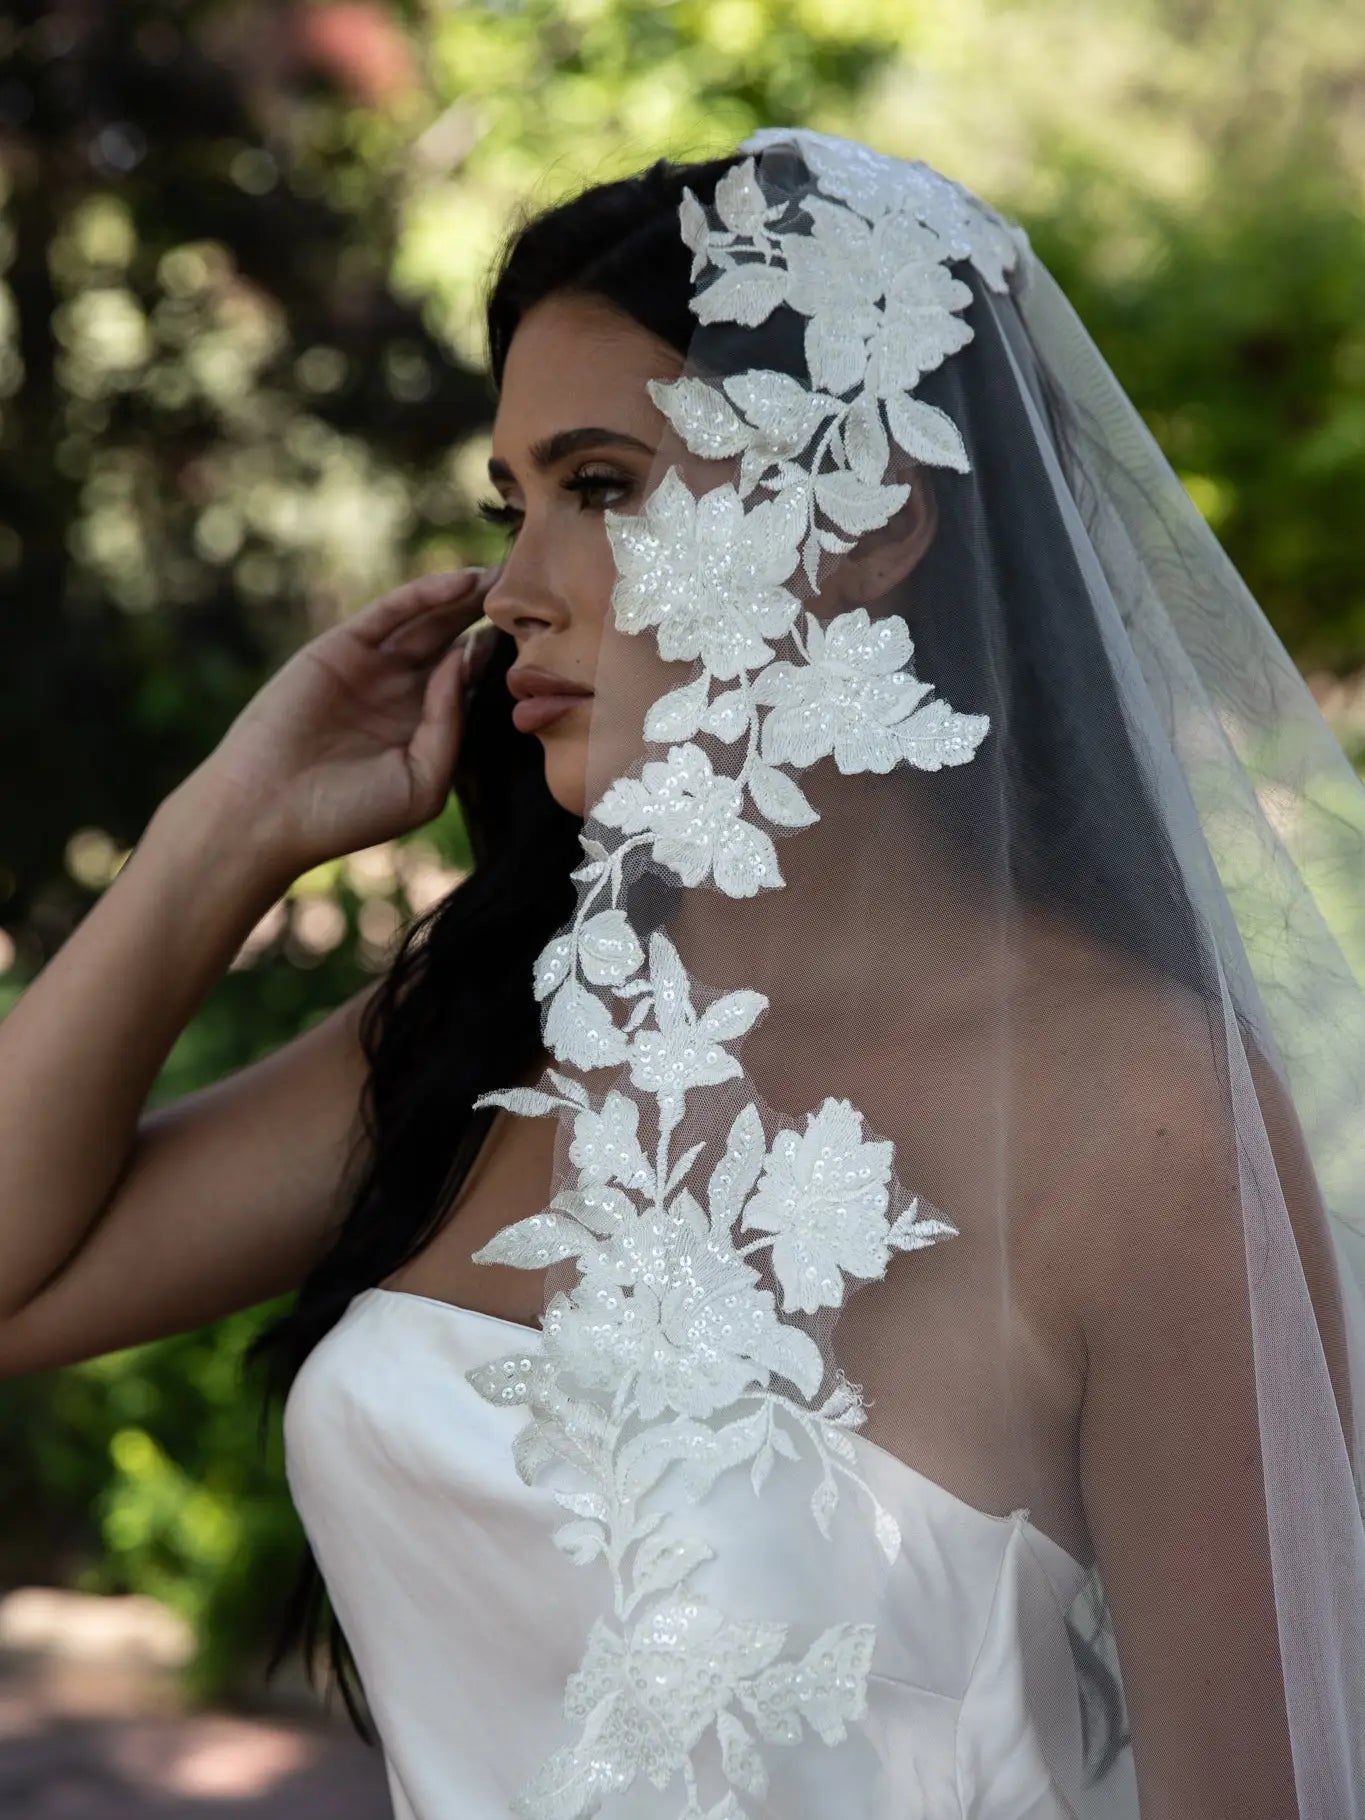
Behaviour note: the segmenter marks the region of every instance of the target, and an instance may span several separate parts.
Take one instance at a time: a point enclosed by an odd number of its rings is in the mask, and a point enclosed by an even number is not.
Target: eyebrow
[[[558,431],[530,446],[531,459],[538,470],[547,470],[568,455],[588,447],[615,446],[653,455],[657,452],[648,444],[625,432],[592,425]],[[488,460],[489,479],[510,482],[515,478],[509,465],[501,459],[495,457]]]

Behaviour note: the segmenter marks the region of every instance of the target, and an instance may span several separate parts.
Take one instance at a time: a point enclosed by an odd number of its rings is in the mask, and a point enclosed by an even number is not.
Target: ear
[[[933,541],[938,525],[937,498],[926,469],[917,466],[911,477],[909,497],[886,526],[858,538],[852,552],[832,555],[828,577],[820,580],[819,601],[834,610],[847,605],[865,604],[882,597],[916,567]]]

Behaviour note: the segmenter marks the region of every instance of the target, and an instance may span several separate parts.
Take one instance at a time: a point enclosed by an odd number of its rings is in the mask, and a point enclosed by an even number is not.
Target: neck
[[[764,993],[781,1017],[778,1029],[791,1034],[792,1020],[868,1050],[960,1014],[973,993],[998,992],[1004,947],[1000,912],[986,881],[976,885],[961,873],[929,832],[904,773],[841,775],[832,766],[802,778],[803,788],[822,819],[775,841],[785,886],[735,900],[708,886],[686,892],[666,928],[691,976],[710,993],[747,987]]]

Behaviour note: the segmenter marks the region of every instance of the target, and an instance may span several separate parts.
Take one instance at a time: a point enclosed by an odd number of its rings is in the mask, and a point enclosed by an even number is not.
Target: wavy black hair
[[[999,401],[1015,394],[1008,347],[986,308],[974,341],[916,388],[964,430],[975,478],[934,473],[941,528],[921,567],[928,592],[952,599],[954,551],[970,546],[999,579],[1000,618],[981,627],[979,644],[927,621],[916,629],[927,672],[959,710],[989,712],[996,734],[991,762],[937,774],[925,803],[939,837],[969,866],[971,832],[1007,819],[1012,882],[1022,896],[1059,911],[1102,944],[1209,997],[1194,918],[1129,734],[1066,528],[1024,417],[1001,419]],[[369,1074],[362,1106],[367,1156],[358,1180],[343,1185],[344,1211],[333,1246],[306,1276],[289,1309],[260,1331],[245,1361],[268,1375],[261,1422],[354,1296],[392,1273],[426,1246],[467,1176],[495,1113],[471,1107],[482,1091],[533,1077],[545,1060],[531,980],[535,956],[573,914],[581,822],[549,796],[540,746],[514,732],[504,678],[516,649],[501,633],[472,696],[453,786],[465,813],[475,861],[471,874],[445,899],[411,924],[361,1023]],[[516,327],[535,304],[557,294],[601,298],[686,356],[696,337],[690,252],[678,231],[684,188],[706,203],[739,154],[697,163],[660,160],[635,176],[595,186],[513,226],[491,273],[484,297],[491,382],[497,392]],[[307,1541],[265,1677],[269,1679],[301,1635],[309,1681],[325,1604],[329,1666],[360,1736],[377,1743],[354,1660]],[[1119,1686],[1092,1637],[1067,1622],[1078,1670],[1087,1761],[1098,1779],[1127,1745]],[[1075,429],[1043,374],[1033,375],[1060,456]],[[800,324],[765,326],[765,360],[800,359]],[[1121,836],[1111,812],[1114,801],[1126,804]],[[978,277],[964,265],[959,274],[981,295]]]
[[[541,746],[513,728],[505,674],[516,654],[512,639],[499,633],[470,697],[452,788],[462,808],[474,862],[472,871],[450,894],[407,926],[393,962],[364,1010],[360,1038],[369,1069],[361,1107],[362,1133],[339,1193],[345,1204],[333,1245],[306,1276],[286,1310],[265,1324],[245,1351],[244,1371],[263,1373],[262,1432],[310,1353],[358,1293],[397,1271],[430,1242],[471,1169],[495,1114],[472,1103],[484,1091],[533,1075],[543,1057],[539,1006],[530,988],[535,957],[573,913],[581,820],[561,807],[547,790]],[[690,255],[677,230],[684,186],[708,202],[734,157],[699,163],[657,162],[644,172],[594,188],[536,217],[524,217],[508,232],[486,285],[484,301],[491,385],[499,392],[511,337],[526,311],[551,294],[576,293],[604,299],[665,341],[684,349],[693,323],[688,310]],[[329,1683],[339,1687],[352,1723],[367,1743],[378,1743],[352,1652],[306,1539],[264,1677],[269,1681],[298,1644],[311,1685],[322,1627]]]

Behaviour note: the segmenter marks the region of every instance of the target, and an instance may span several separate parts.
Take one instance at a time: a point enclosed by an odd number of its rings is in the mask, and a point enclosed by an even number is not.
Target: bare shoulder
[[[1131,1298],[1139,1281],[1153,1291],[1190,1278],[1216,1254],[1226,1265],[1241,1237],[1236,1154],[1227,1092],[1225,1038],[1204,1004],[1184,989],[1110,970],[1084,975],[1070,992],[1048,1000],[1050,1019],[1029,1047],[1021,1046],[1016,1071],[1020,1190],[1011,1222],[1021,1289],[1029,1293],[1038,1319],[1072,1350],[1083,1355],[1086,1335],[1117,1297]]]
[[[1329,1347],[1340,1322],[1328,1220],[1292,1097],[1272,1062],[1251,1033],[1183,987],[1122,977],[1108,980],[1078,1000],[1081,1023],[1066,1064],[1050,1087],[1049,1129],[1053,1134],[1046,1212],[1035,1221],[1043,1282],[1052,1288],[1054,1318],[1096,1340],[1111,1322],[1140,1308],[1150,1327],[1182,1331],[1191,1319],[1247,1306],[1247,1218],[1269,1223],[1267,1231],[1297,1250]]]

